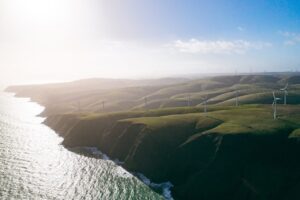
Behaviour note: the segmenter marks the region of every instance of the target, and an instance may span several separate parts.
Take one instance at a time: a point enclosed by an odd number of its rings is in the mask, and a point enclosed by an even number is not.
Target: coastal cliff
[[[172,84],[167,84],[166,80],[154,81],[165,84],[156,84],[151,86],[126,80],[116,85],[117,81],[104,80],[111,89],[104,89],[103,80],[90,80],[38,86],[16,86],[8,88],[7,91],[16,92],[18,96],[29,97],[47,108],[41,115],[47,117],[44,123],[58,133],[63,139],[62,144],[68,148],[79,147],[96,147],[113,159],[117,159],[128,171],[141,173],[156,183],[169,181],[173,184],[172,195],[175,199],[227,200],[285,200],[300,199],[300,106],[300,76],[244,75],[246,76],[224,76],[188,81],[172,80]],[[279,100],[277,110],[278,115],[276,120],[273,119],[271,103],[273,97],[271,92],[285,86],[286,82],[290,83],[289,87],[288,106]],[[122,88],[125,82],[132,87]],[[238,95],[239,106],[234,106]],[[207,99],[207,106],[203,102],[203,98]],[[277,95],[281,97],[283,93],[278,91]],[[205,106],[208,111],[204,113]]]
[[[87,146],[95,146],[107,154],[113,159],[118,159],[124,163],[123,167],[132,172],[141,172],[155,182],[171,181],[174,186],[172,192],[175,199],[288,199],[300,199],[299,187],[300,183],[300,163],[298,157],[300,153],[300,146],[297,133],[300,127],[297,112],[300,108],[294,107],[280,111],[284,113],[290,113],[290,117],[279,119],[275,122],[272,118],[271,113],[264,107],[250,106],[237,109],[229,107],[223,110],[211,112],[207,114],[202,113],[168,114],[157,116],[157,112],[150,113],[134,112],[118,113],[107,115],[92,116],[82,115],[64,115],[48,117],[45,123],[51,127],[64,137],[63,144],[68,147]],[[254,116],[246,116],[245,112],[251,112]],[[261,115],[261,119],[254,117]]]

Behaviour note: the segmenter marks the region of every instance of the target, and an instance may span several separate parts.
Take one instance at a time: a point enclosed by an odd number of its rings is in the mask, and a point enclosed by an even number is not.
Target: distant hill
[[[300,75],[298,76],[291,76],[287,78],[286,79],[285,81],[291,84],[300,84]]]
[[[269,104],[273,101],[271,94],[273,90],[278,90],[286,84],[290,83],[289,92],[290,90],[289,103],[294,104],[300,103],[300,94],[298,90],[300,82],[300,76],[291,74],[259,75],[235,75],[209,77],[197,79],[176,78],[172,78],[140,80],[116,79],[88,79],[65,83],[19,86],[10,86],[6,91],[16,92],[18,96],[30,96],[32,100],[46,106],[45,113],[86,112],[105,112],[126,111],[136,109],[152,109],[170,107],[194,106],[201,105],[205,96],[208,95],[208,104],[222,104],[227,105],[234,104],[236,94],[235,90],[239,90],[239,99],[241,104],[258,103]],[[278,95],[283,95],[278,91]],[[189,97],[189,104],[187,102]]]
[[[68,148],[88,146],[97,147],[111,158],[121,161],[123,167],[132,172],[141,172],[155,182],[171,181],[173,185],[172,194],[175,199],[244,200],[264,199],[269,200],[287,200],[300,199],[300,158],[300,83],[299,74],[275,73],[277,74],[235,75],[225,75],[194,79],[121,80],[109,79],[93,79],[83,80],[66,83],[8,87],[7,91],[16,92],[17,96],[23,96],[30,97],[46,107],[43,115],[47,117],[44,123],[56,131],[63,139],[62,144]],[[273,101],[273,90],[280,99],[277,106],[277,119],[273,120],[273,111],[271,105]],[[284,87],[289,82],[287,104],[283,105],[283,92],[279,89]],[[207,106],[204,105],[204,99],[207,99]],[[235,106],[237,99],[239,104]],[[207,108],[206,114],[203,108]]]

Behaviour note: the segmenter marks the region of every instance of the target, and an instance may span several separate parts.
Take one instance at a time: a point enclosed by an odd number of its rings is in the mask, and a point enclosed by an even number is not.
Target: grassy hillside
[[[300,76],[296,75],[255,75],[233,76],[223,76],[189,80],[187,79],[163,79],[138,81],[124,80],[94,79],[84,80],[67,83],[41,85],[21,86],[13,86],[8,88],[7,91],[15,92],[20,96],[29,96],[34,100],[47,107],[46,108],[44,115],[63,113],[76,113],[86,112],[103,113],[121,111],[140,110],[189,106],[197,106],[203,104],[203,100],[207,95],[208,99],[208,104],[231,105],[235,105],[236,90],[241,104],[268,104],[272,103],[272,91],[277,91],[277,96],[283,98],[283,93],[278,90],[289,82],[289,89],[288,104],[300,104],[300,85],[298,82]]]
[[[244,200],[265,199],[271,200],[292,199],[300,199],[300,158],[300,137],[300,86],[297,75],[269,75],[223,76],[184,81],[178,80],[170,84],[136,85],[128,87],[123,81],[124,87],[116,87],[105,90],[93,86],[91,90],[69,89],[79,85],[73,83],[69,83],[56,93],[54,88],[45,94],[44,88],[50,86],[11,87],[8,91],[15,91],[20,95],[30,96],[34,93],[33,99],[46,106],[46,124],[51,127],[64,138],[63,144],[69,148],[81,146],[96,146],[112,158],[122,161],[125,168],[133,172],[141,172],[156,182],[171,181],[174,186],[172,191],[175,199],[217,199]],[[276,91],[276,96],[282,98],[278,103],[278,118],[274,120],[272,114],[272,91]],[[278,90],[289,83],[288,105],[283,105],[283,92]],[[204,113],[203,100],[207,98],[207,113]],[[239,106],[234,106],[238,95]],[[103,100],[105,104],[103,109]]]
[[[297,158],[300,151],[298,141],[300,125],[300,106],[278,106],[279,119],[273,120],[271,107],[267,105],[245,105],[237,108],[232,106],[211,106],[209,113],[203,113],[202,108],[179,108],[129,112],[122,112],[107,114],[84,114],[76,116],[78,120],[73,122],[75,126],[67,125],[72,128],[68,130],[63,143],[67,146],[97,146],[112,158],[116,158],[124,162],[124,167],[131,171],[142,172],[156,182],[171,181],[174,185],[173,194],[178,199],[242,199],[280,199],[298,199],[298,193],[289,190],[294,187],[298,187],[300,180],[300,173],[298,178],[300,163]],[[64,125],[51,122],[54,118],[49,117],[46,123],[60,131],[59,126]],[[68,123],[74,115],[65,115]]]

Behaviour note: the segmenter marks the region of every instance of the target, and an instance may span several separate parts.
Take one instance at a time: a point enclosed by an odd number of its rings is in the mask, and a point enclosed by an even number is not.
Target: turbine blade
[[[283,90],[287,90],[288,86],[288,83],[287,83],[284,88],[283,88],[279,90],[285,91]]]

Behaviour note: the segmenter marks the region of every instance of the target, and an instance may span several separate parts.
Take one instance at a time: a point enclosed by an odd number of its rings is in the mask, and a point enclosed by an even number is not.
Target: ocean
[[[117,163],[107,159],[103,159],[82,155],[69,150],[61,145],[62,139],[53,130],[41,123],[45,119],[37,116],[43,109],[43,107],[24,98],[16,98],[11,94],[0,92],[0,199],[18,199],[72,200],[79,200],[100,199],[106,200],[139,199],[143,200],[152,199],[163,199],[162,196],[155,192],[147,185],[117,164]]]

